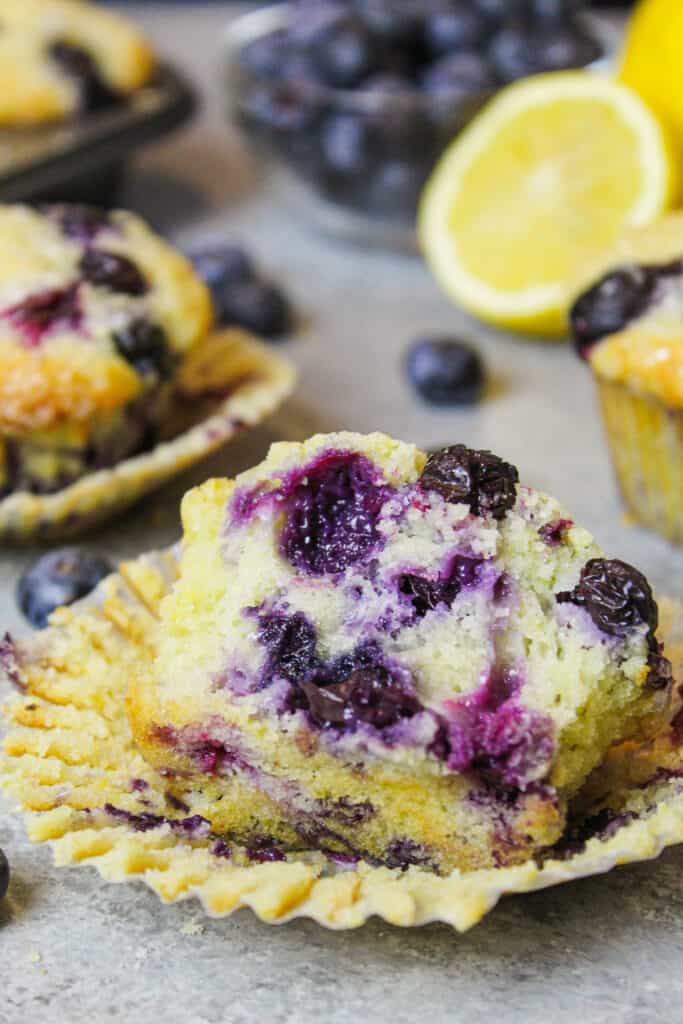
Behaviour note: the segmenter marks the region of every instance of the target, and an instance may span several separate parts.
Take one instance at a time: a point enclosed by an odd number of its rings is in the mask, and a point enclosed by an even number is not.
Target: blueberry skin
[[[0,848],[0,900],[2,900],[6,894],[9,886],[10,872],[8,861],[4,852]]]
[[[291,331],[293,318],[291,308],[287,298],[281,290],[271,284],[257,280],[248,279],[243,281],[238,281],[222,291],[217,310],[218,319],[221,324],[238,325],[258,335],[272,339],[278,339]]]
[[[476,49],[483,41],[486,34],[486,24],[482,16],[473,11],[469,3],[459,2],[452,2],[437,5],[427,17],[424,28],[424,39],[427,50],[434,58],[458,51]]]
[[[510,82],[534,73],[538,70],[538,63],[532,38],[523,22],[514,22],[505,26],[493,37],[489,51],[491,61],[497,73],[504,82]]]
[[[77,547],[67,547],[52,551],[44,555],[31,565],[20,578],[17,585],[16,598],[20,610],[32,626],[40,630],[47,625],[49,616],[58,606],[69,605],[90,593],[100,581],[112,572],[113,568],[107,559],[102,556]]]
[[[174,368],[174,357],[168,345],[168,340],[165,332],[161,326],[140,317],[114,333],[113,340],[119,354],[142,375],[154,374],[162,380],[171,376]]]
[[[336,88],[355,88],[365,78],[378,68],[380,49],[377,39],[362,19],[350,13],[340,17],[316,40],[311,53],[318,73],[325,83]]]
[[[425,91],[436,98],[447,96],[454,99],[465,98],[471,95],[490,91],[496,88],[498,78],[485,55],[464,52],[443,57],[426,68],[421,79],[421,83]]]
[[[215,301],[223,289],[236,281],[255,277],[255,270],[249,255],[242,247],[230,245],[215,245],[189,254],[190,259],[197,273],[209,288]]]
[[[321,130],[320,141],[321,149],[326,166],[332,171],[347,176],[360,176],[369,172],[372,168],[375,156],[371,125],[368,119],[353,113],[337,113],[326,119]]]
[[[288,38],[286,30],[281,29],[263,36],[256,38],[242,47],[238,55],[238,62],[245,71],[260,77],[271,79],[278,77],[283,63],[288,53]]]
[[[484,364],[479,354],[470,346],[458,341],[446,338],[434,338],[418,341],[409,349],[406,359],[406,371],[411,384],[422,398],[434,405],[444,406],[474,404],[481,398],[485,379]]]

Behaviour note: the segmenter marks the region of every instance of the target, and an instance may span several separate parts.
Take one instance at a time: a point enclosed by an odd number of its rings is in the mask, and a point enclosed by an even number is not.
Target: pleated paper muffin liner
[[[665,847],[683,841],[683,728],[669,727],[654,741],[635,750],[615,751],[603,776],[594,775],[591,795],[561,846],[542,863],[531,861],[519,866],[439,876],[414,866],[403,872],[363,864],[342,868],[318,852],[287,854],[287,860],[255,863],[255,856],[211,834],[209,824],[165,793],[164,779],[149,767],[134,746],[125,708],[127,681],[138,660],[152,657],[160,603],[178,573],[173,551],[147,555],[123,565],[83,602],[54,613],[50,628],[24,642],[0,641],[0,667],[21,693],[4,708],[10,727],[4,742],[1,785],[21,805],[30,839],[51,844],[56,865],[90,864],[109,882],[144,881],[165,903],[197,897],[207,914],[220,917],[246,905],[269,924],[307,917],[335,930],[358,927],[375,915],[394,925],[413,926],[440,920],[463,932],[478,922],[506,894],[536,890],[656,857]],[[683,665],[683,606],[662,602],[663,636],[678,679]]]
[[[290,363],[240,329],[227,329],[212,334],[194,351],[181,371],[179,383],[180,398],[159,442],[152,449],[124,460],[109,468],[91,472],[59,491],[45,495],[16,492],[0,500],[0,543],[11,543],[58,540],[74,536],[119,513],[146,494],[212,453],[240,432],[254,426],[271,414],[294,389],[295,373]]]
[[[623,384],[596,378],[601,406],[611,453],[622,495],[630,513],[636,521],[677,544],[683,544],[683,411],[669,407],[655,397],[641,396]]]

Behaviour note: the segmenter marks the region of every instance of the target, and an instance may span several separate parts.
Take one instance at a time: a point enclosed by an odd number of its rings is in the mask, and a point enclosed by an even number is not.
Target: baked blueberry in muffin
[[[156,235],[136,216],[122,211],[109,213],[79,206],[55,206],[37,210],[20,205],[0,207],[0,495],[22,490],[45,493],[57,490],[90,471],[112,465],[152,442],[172,403],[175,377],[188,353],[207,332],[213,317],[209,293],[184,257]]]
[[[132,24],[115,13],[78,0],[3,0],[0,10],[0,125],[24,125],[59,119],[108,107],[121,101],[148,82],[154,67],[154,57],[148,45]]]
[[[138,745],[149,762],[163,772],[172,793],[211,823],[212,831],[249,843],[253,837],[403,868],[415,863],[440,872],[522,862],[561,836],[567,802],[615,739],[647,731],[666,706],[671,673],[655,639],[657,608],[645,578],[632,566],[605,558],[587,531],[576,525],[554,499],[519,484],[517,469],[492,453],[455,445],[430,455],[382,435],[337,434],[315,437],[303,444],[275,444],[263,464],[233,480],[212,480],[187,494],[183,504],[184,541],[178,581],[163,603],[156,657],[132,680],[128,710]]]

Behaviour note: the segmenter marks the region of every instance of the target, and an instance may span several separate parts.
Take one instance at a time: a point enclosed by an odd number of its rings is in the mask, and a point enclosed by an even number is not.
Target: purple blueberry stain
[[[284,851],[277,845],[276,840],[268,836],[253,836],[244,851],[249,860],[258,863],[283,862],[287,859]]]
[[[27,689],[22,677],[17,649],[14,639],[8,631],[0,639],[0,669],[11,684],[22,693]]]
[[[204,838],[210,834],[210,824],[207,819],[199,815],[194,815],[179,819],[169,818],[165,816],[147,812],[137,813],[120,808],[110,803],[106,803],[103,807],[103,811],[111,818],[126,824],[135,831],[146,832],[168,825],[175,835],[187,838]]]
[[[83,316],[77,283],[61,288],[53,288],[31,295],[3,311],[1,315],[22,337],[23,344],[30,348],[37,347],[47,335],[57,330],[77,331],[81,327]]]
[[[222,838],[218,838],[214,842],[211,848],[212,855],[218,858],[228,860],[232,859],[233,853],[232,847]]]
[[[449,609],[461,590],[475,587],[480,579],[481,568],[484,563],[483,559],[457,554],[452,559],[444,575],[435,581],[415,573],[402,573],[398,579],[398,588],[400,593],[409,600],[413,607],[416,617],[420,618],[441,605]]]
[[[367,557],[377,546],[380,538],[376,528],[382,507],[389,495],[389,489],[380,483],[378,469],[362,454],[330,451],[325,453],[300,473],[285,499],[285,518],[280,545],[283,556],[299,571],[315,576],[340,573]]]
[[[522,705],[517,698],[522,682],[514,670],[497,669],[491,672],[485,682],[473,693],[445,703],[448,728],[448,768],[456,773],[474,772],[495,786],[523,791],[544,776],[550,765],[555,748],[553,723],[549,717]]]
[[[149,783],[145,780],[141,778],[136,777],[131,779],[130,784],[130,788],[132,792],[142,793],[146,792],[149,788]]]
[[[407,837],[393,839],[386,849],[381,862],[387,867],[404,871],[413,865],[436,871],[437,866],[427,850],[413,840]]]
[[[269,685],[275,676],[282,677],[293,683],[298,683],[310,677],[320,665],[316,653],[317,636],[315,628],[308,618],[301,612],[290,614],[280,611],[272,611],[259,614],[258,640],[269,652],[263,672],[263,685]]]
[[[91,245],[100,233],[113,227],[109,211],[100,208],[82,204],[56,204],[45,207],[44,211],[46,215],[55,221],[64,235],[68,238],[83,245]]]
[[[563,518],[559,518],[548,523],[539,528],[538,532],[539,536],[544,543],[551,547],[556,547],[565,543],[569,529],[574,525],[572,519]]]

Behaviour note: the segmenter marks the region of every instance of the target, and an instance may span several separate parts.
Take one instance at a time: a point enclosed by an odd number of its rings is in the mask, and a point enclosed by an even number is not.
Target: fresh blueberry
[[[623,637],[636,628],[644,625],[653,636],[658,625],[658,610],[649,583],[641,572],[623,561],[597,558],[589,561],[582,569],[579,582],[572,591],[557,593],[557,603],[571,603],[584,607],[597,627],[609,635]]]
[[[642,315],[650,305],[657,282],[657,274],[649,267],[625,266],[608,274],[576,300],[570,311],[570,322],[574,340],[579,353],[585,356],[591,346],[604,337],[622,330],[632,321]]]
[[[380,51],[378,40],[361,18],[351,13],[340,15],[316,41],[311,55],[321,78],[329,85],[338,88],[355,88],[378,67]]]
[[[85,280],[96,286],[105,287],[117,292],[134,296],[144,295],[148,289],[147,281],[135,263],[126,257],[119,254],[100,249],[88,248],[82,257],[79,264],[79,270]]]
[[[64,234],[69,238],[86,245],[92,243],[99,232],[111,226],[111,217],[109,211],[95,207],[82,204],[58,204],[45,207],[45,214],[55,220]]]
[[[512,22],[504,27],[493,37],[489,50],[489,55],[495,71],[502,81],[509,82],[534,73],[538,68],[538,64],[533,40],[526,27],[522,22]]]
[[[422,489],[435,491],[451,503],[468,503],[472,514],[479,516],[491,515],[494,519],[502,519],[515,503],[518,472],[516,468],[490,452],[474,450],[460,444],[448,447],[429,456],[421,475],[420,482]]]
[[[25,344],[31,347],[39,345],[45,335],[58,328],[77,331],[82,319],[82,314],[77,285],[72,285],[65,288],[56,288],[32,295],[6,310],[1,314],[22,334]]]
[[[0,850],[0,900],[2,900],[6,894],[9,886],[10,872],[8,860],[1,848]]]
[[[309,90],[302,83],[280,82],[276,84],[257,83],[245,91],[243,106],[245,117],[257,127],[283,136],[292,133],[301,133],[309,129],[316,112],[316,105]]]
[[[365,558],[378,541],[377,522],[387,492],[377,479],[377,470],[366,458],[356,453],[329,453],[310,469],[287,497],[284,525],[281,536],[281,546],[284,557],[300,571],[313,575],[336,574]]]
[[[598,43],[585,33],[571,27],[551,29],[536,35],[533,44],[536,55],[537,69],[541,71],[552,71],[583,67],[598,59],[601,55],[602,51]]]
[[[220,303],[220,298],[224,290],[237,282],[256,277],[255,270],[249,256],[243,248],[231,245],[217,245],[200,250],[190,254],[190,258],[197,273],[209,288],[216,308]]]
[[[270,79],[278,77],[281,71],[282,65],[289,52],[288,43],[288,33],[284,28],[263,36],[258,37],[245,44],[240,50],[238,56],[238,62],[243,69],[251,74],[261,77]]]
[[[464,343],[446,338],[436,338],[419,341],[408,350],[406,366],[409,379],[419,394],[428,401],[436,405],[449,405],[470,404],[479,400],[484,386],[485,375],[483,362],[476,350]]]
[[[375,161],[377,145],[370,121],[361,115],[343,112],[328,116],[321,129],[320,139],[321,151],[327,167],[333,172],[348,177],[359,177],[369,173]]]
[[[445,96],[451,99],[465,98],[474,94],[492,91],[497,86],[497,77],[487,57],[481,54],[464,52],[446,56],[426,67],[421,78],[421,84],[428,93],[434,96]]]
[[[354,0],[354,7],[373,33],[386,45],[399,48],[404,52],[415,49],[422,22],[421,0]]]
[[[506,18],[514,17],[522,13],[526,7],[526,0],[474,0],[474,6],[475,10],[489,20],[491,24],[498,24]]]
[[[580,7],[578,0],[530,0],[529,7],[530,20],[535,24],[541,24],[550,27],[564,26],[574,19]]]
[[[273,339],[279,338],[290,332],[293,326],[293,316],[290,304],[286,296],[278,287],[257,279],[236,280],[228,287],[221,290],[216,311],[220,323],[240,326],[261,336]]]
[[[89,594],[101,580],[112,572],[112,567],[108,560],[102,556],[77,547],[67,547],[52,551],[44,555],[31,565],[19,579],[16,592],[18,606],[26,618],[35,628],[42,629],[47,625],[49,615],[58,607],[71,604]]]
[[[416,85],[411,78],[404,74],[392,71],[382,71],[370,76],[362,84],[362,92],[374,94],[378,97],[386,96],[394,98],[401,97],[408,99],[417,95]]]
[[[450,0],[434,7],[428,14],[424,28],[425,44],[428,52],[434,57],[438,57],[455,52],[475,49],[483,42],[486,32],[486,21],[464,0]]]
[[[121,96],[104,81],[92,56],[80,47],[64,40],[58,40],[51,44],[49,50],[50,56],[63,72],[77,82],[80,92],[81,107],[86,113],[102,110],[121,102]]]
[[[162,379],[169,377],[173,371],[174,361],[164,329],[144,318],[138,318],[113,334],[113,340],[120,355],[142,375],[153,374]]]
[[[368,208],[378,215],[402,217],[408,221],[412,220],[422,190],[429,173],[429,163],[421,160],[416,164],[408,158],[404,160],[398,159],[390,159],[382,162],[370,181],[366,193]]]

